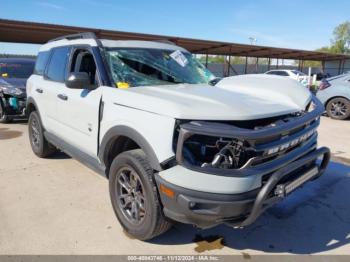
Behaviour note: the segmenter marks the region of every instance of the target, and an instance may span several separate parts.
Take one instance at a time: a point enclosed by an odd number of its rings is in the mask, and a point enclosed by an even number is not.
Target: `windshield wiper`
[[[215,86],[218,82],[222,80],[222,78],[218,77],[217,77],[213,79],[208,82],[210,85]]]

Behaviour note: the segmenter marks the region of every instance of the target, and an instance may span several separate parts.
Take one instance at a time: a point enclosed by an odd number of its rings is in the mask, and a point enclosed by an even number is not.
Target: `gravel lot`
[[[0,124],[0,254],[141,254],[145,255],[156,254],[200,254],[228,254],[240,254],[245,258],[258,254],[350,254],[350,206],[348,202],[350,187],[350,121],[336,121],[323,117],[319,133],[319,144],[330,147],[334,156],[333,160],[324,176],[315,182],[311,183],[270,210],[251,226],[244,229],[234,229],[224,226],[220,226],[206,230],[199,230],[187,225],[176,224],[168,233],[149,242],[143,242],[127,237],[115,217],[109,200],[108,181],[69,157],[62,153],[50,159],[39,159],[32,153],[28,140],[26,123]]]

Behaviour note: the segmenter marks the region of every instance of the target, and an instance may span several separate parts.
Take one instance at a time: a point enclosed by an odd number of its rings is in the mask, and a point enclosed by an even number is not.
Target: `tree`
[[[350,21],[347,21],[339,25],[334,29],[333,34],[332,44],[329,50],[333,53],[349,54],[350,52]]]

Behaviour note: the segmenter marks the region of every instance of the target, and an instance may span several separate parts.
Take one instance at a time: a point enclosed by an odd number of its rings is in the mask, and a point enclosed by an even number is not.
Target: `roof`
[[[150,41],[128,40],[114,40],[100,39],[103,46],[109,48],[121,47],[134,48],[152,48],[156,49],[175,50],[180,50],[186,52],[186,50],[181,47],[172,44],[159,42],[155,41]],[[54,47],[70,45],[83,45],[96,46],[98,45],[95,39],[91,38],[81,38],[77,39],[64,39],[52,40],[45,44],[40,47],[40,51],[46,51]]]
[[[115,40],[121,40],[170,41],[184,48],[193,53],[201,54],[222,55],[246,56],[257,57],[267,57],[285,59],[326,61],[324,60],[337,60],[350,59],[350,55],[336,54],[321,52],[283,48],[252,45],[215,41],[195,39],[171,36],[147,34],[117,31],[93,28],[80,27],[29,22],[0,19],[0,41],[7,42],[32,43],[39,44],[44,44],[50,40],[61,36],[83,32],[94,32],[100,38]]]
[[[157,49],[172,50],[176,50],[187,51],[181,47],[172,44],[159,42],[155,41],[148,41],[128,40],[113,40],[101,39],[101,42],[104,47],[111,48],[118,47],[139,48],[152,48]]]

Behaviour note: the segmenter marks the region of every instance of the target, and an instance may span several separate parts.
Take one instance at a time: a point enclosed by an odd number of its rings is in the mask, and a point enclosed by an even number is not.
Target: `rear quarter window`
[[[46,66],[49,58],[50,51],[46,51],[42,52],[39,52],[37,57],[34,70],[34,74],[41,75],[43,75]]]
[[[52,50],[52,54],[46,72],[45,77],[50,80],[58,82],[64,82],[66,75],[66,69],[69,55],[70,51],[70,47],[60,47]]]

